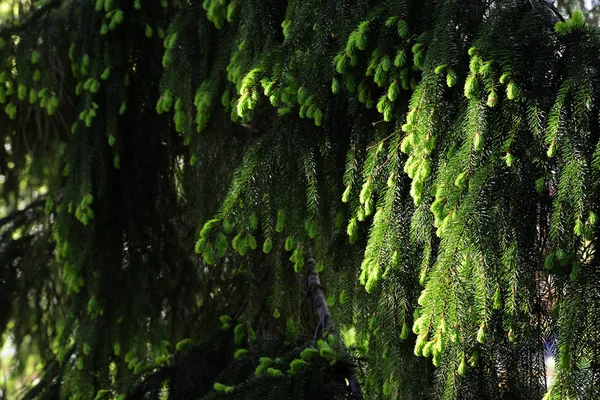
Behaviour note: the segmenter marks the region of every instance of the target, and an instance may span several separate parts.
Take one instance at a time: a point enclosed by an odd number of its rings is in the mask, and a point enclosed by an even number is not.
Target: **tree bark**
[[[312,298],[314,306],[316,307],[319,318],[319,323],[315,331],[315,341],[320,327],[323,334],[335,332],[335,327],[333,326],[332,319],[321,284],[319,275],[316,269],[316,260],[309,253],[306,263],[309,272],[308,277],[308,291]],[[349,398],[358,399],[362,398],[361,388],[355,376],[352,368],[348,368],[348,372],[346,377],[351,397]]]

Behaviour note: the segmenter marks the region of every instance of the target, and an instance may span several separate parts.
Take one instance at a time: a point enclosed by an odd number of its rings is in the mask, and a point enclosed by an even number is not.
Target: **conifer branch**
[[[392,1],[270,2],[262,0],[189,2],[24,0],[0,27],[0,122],[4,145],[0,155],[1,198],[15,200],[0,216],[1,319],[14,322],[13,343],[31,339],[31,346],[17,346],[19,359],[64,337],[77,343],[69,357],[46,361],[47,379],[28,396],[39,397],[56,390],[59,397],[104,398],[111,390],[138,398],[163,391],[171,398],[361,398],[423,399],[506,398],[558,400],[565,397],[598,398],[600,369],[586,355],[599,353],[599,303],[595,290],[600,204],[598,122],[600,34],[578,10],[563,23],[568,6],[548,0],[491,1]],[[544,386],[543,342],[556,339],[557,380],[549,390]],[[330,249],[331,264],[345,267],[323,275],[305,242],[318,236],[319,249]],[[119,380],[93,394],[87,388],[99,389],[113,360],[119,367]],[[195,269],[190,256],[190,234],[199,235]],[[174,343],[195,341],[210,338],[189,353]],[[282,267],[289,255],[276,247],[284,241],[295,271]],[[299,352],[306,331],[314,333],[313,342]],[[30,197],[42,185],[53,189],[50,195]]]

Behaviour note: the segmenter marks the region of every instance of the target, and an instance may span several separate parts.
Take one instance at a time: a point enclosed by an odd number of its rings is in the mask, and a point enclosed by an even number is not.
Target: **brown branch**
[[[319,275],[316,269],[316,262],[310,251],[309,252],[306,263],[309,272],[308,279],[308,286],[307,290],[311,295],[314,304],[317,310],[319,317],[319,324],[315,332],[315,340],[320,326],[323,333],[327,332],[331,333],[335,332],[335,327],[333,326],[332,319],[322,288]],[[349,368],[346,377],[351,394],[351,398],[356,399],[362,398],[361,388],[355,376],[352,368]]]
[[[319,317],[319,324],[317,327],[317,332],[315,332],[315,337],[320,326],[323,333],[333,330],[331,319],[331,315],[321,285],[319,275],[315,268],[316,266],[316,260],[310,255],[308,256],[307,263],[309,273],[308,280],[308,291],[311,295],[314,304],[317,310]]]
[[[0,227],[2,227],[18,217],[22,215],[35,208],[45,204],[46,198],[45,196],[42,196],[32,202],[24,208],[20,210],[17,210],[0,219]]]

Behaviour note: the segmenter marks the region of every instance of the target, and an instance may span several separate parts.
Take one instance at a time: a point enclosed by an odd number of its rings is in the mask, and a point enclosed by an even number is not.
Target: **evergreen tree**
[[[202,2],[122,0],[1,0],[0,5],[0,198],[0,333],[17,351],[1,396],[30,399],[281,399],[285,398],[502,399],[600,399],[600,261],[596,255],[600,202],[600,33],[576,10],[566,21],[550,3],[540,0],[412,0],[346,1],[206,0]],[[544,356],[549,350],[556,363],[554,379],[548,384]]]

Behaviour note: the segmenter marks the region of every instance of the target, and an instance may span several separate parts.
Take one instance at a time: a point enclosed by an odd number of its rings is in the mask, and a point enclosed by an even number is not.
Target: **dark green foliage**
[[[299,352],[302,348],[291,348],[279,340],[265,341],[253,351],[235,360],[232,351],[235,345],[231,335],[222,333],[212,338],[205,343],[179,355],[170,366],[161,368],[145,379],[127,398],[134,399],[153,398],[152,392],[163,386],[168,388],[170,397],[185,399],[208,399],[231,398],[249,399],[280,398],[300,398],[331,399],[346,398],[347,391],[343,380],[353,366],[341,358],[335,365],[331,365],[324,359],[317,356],[303,362],[305,367],[289,373],[291,361],[301,360]],[[264,366],[261,371],[258,366]]]
[[[543,1],[508,0],[496,1],[344,1],[206,0],[202,2],[101,0],[32,2],[0,18],[0,180],[0,329],[18,348],[12,382],[26,374],[27,355],[35,355],[44,373],[25,398],[62,399],[349,398],[359,386],[365,398],[424,399],[594,399],[600,397],[600,309],[597,223],[600,210],[599,34],[578,11],[565,20]],[[546,345],[553,348],[557,375],[548,387],[544,359]],[[321,325],[324,304],[310,299],[316,289],[324,293],[331,316]],[[309,273],[319,272],[321,287],[307,286]]]

